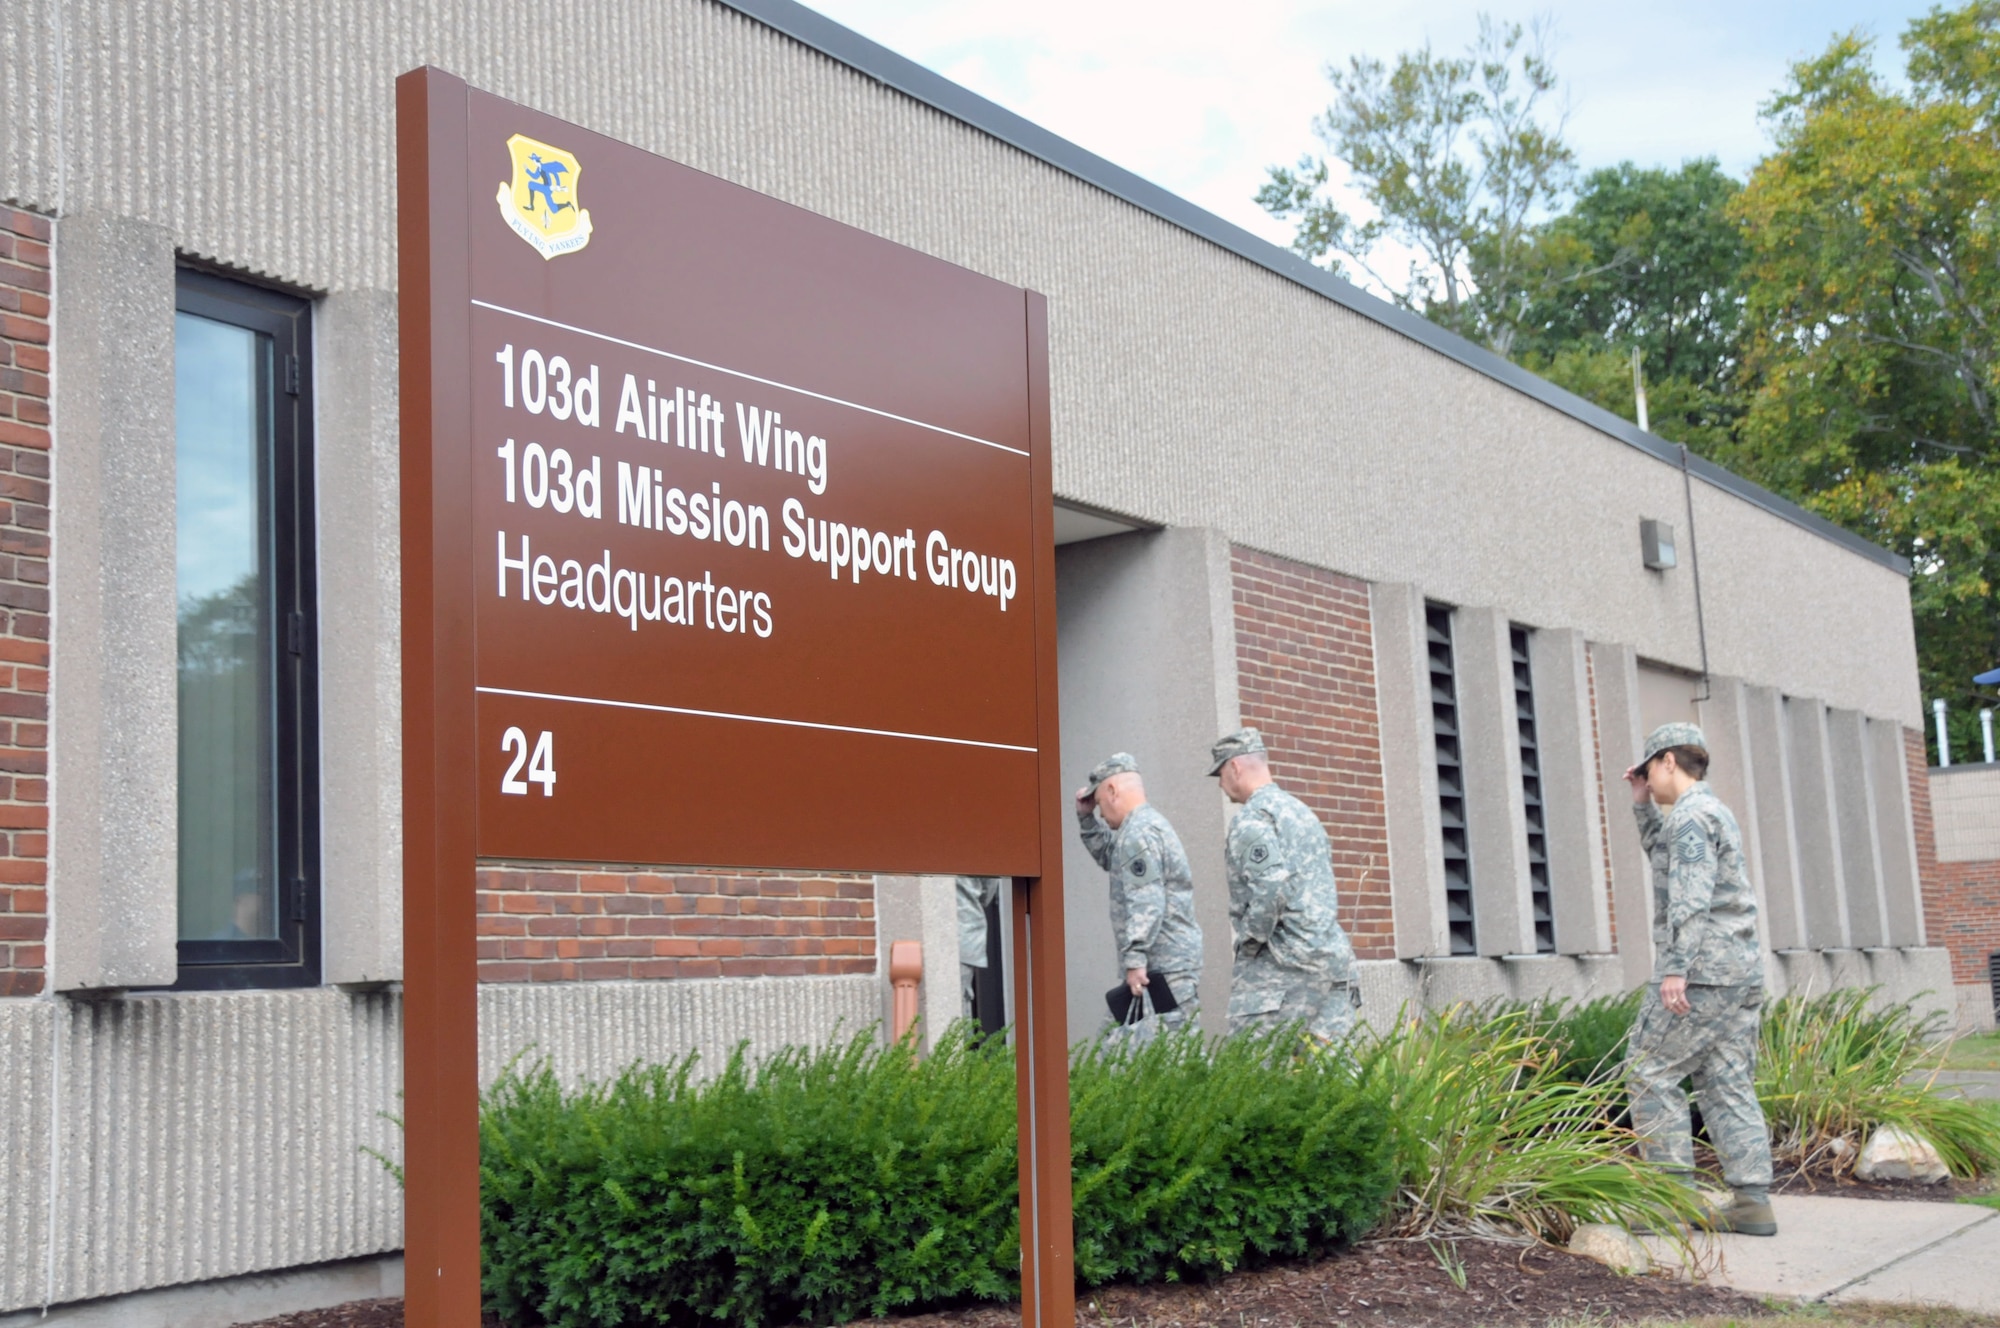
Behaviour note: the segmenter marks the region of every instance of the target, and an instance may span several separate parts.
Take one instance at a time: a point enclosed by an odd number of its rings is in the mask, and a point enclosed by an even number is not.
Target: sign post
[[[398,79],[404,759],[407,1314],[412,1325],[476,1325],[479,1297],[475,868],[481,858],[1013,876],[1019,1061],[1024,1319],[1051,1328],[1073,1322],[1050,440],[1045,301],[1008,286],[419,69]],[[925,815],[924,791],[949,788],[955,814]]]

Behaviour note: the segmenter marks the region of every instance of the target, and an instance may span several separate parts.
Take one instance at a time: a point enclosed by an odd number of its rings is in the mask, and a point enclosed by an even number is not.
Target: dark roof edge
[[[908,96],[1357,313],[1672,466],[1680,465],[1680,448],[1409,311],[1376,296],[1130,172],[792,0],[716,0],[722,4]],[[1689,469],[1708,483],[1906,577],[1908,560],[1702,458],[1692,457]]]

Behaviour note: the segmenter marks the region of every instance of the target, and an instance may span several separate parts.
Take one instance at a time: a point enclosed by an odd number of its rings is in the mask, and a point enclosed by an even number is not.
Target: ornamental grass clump
[[[1838,1173],[1851,1169],[1867,1136],[1880,1127],[1895,1126],[1929,1141],[1955,1176],[1978,1176],[2000,1170],[2000,1116],[1991,1104],[1931,1091],[1948,1045],[1936,1018],[1921,1018],[1910,1003],[1875,1006],[1873,989],[1844,989],[1813,997],[1790,995],[1765,1008],[1756,1088],[1771,1129],[1775,1160],[1802,1168],[1824,1166]]]
[[[1566,1076],[1564,1047],[1539,1031],[1528,1010],[1481,1010],[1463,1006],[1416,1016],[1380,1038],[1356,1044],[1363,1076],[1385,1085],[1396,1139],[1399,1183],[1393,1231],[1408,1238],[1455,1234],[1519,1235],[1562,1244],[1580,1223],[1605,1222],[1670,1231],[1698,1214],[1698,1197],[1687,1185],[1637,1157],[1634,1135],[1616,1122],[1624,1103],[1624,1086],[1614,1077],[1579,1081]]]
[[[865,1034],[840,1047],[786,1052],[755,1066],[739,1051],[713,1080],[698,1081],[693,1058],[663,1067],[633,1069],[608,1086],[565,1091],[545,1068],[508,1076],[488,1094],[482,1115],[482,1224],[486,1305],[516,1327],[719,1321],[732,1324],[824,1323],[954,1302],[1011,1300],[1020,1294],[1013,1049],[954,1036],[921,1061],[907,1044],[885,1049]],[[1343,1065],[1298,1056],[1285,1039],[1240,1039],[1213,1046],[1194,1033],[1160,1038],[1140,1053],[1080,1052],[1071,1075],[1078,1280],[1082,1283],[1208,1276],[1273,1257],[1303,1254],[1367,1232],[1381,1221],[1392,1186],[1394,1149],[1384,1092]]]

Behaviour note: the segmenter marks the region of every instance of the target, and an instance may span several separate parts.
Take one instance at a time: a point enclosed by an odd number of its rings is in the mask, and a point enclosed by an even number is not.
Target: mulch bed
[[[1666,1276],[1622,1277],[1593,1262],[1544,1247],[1468,1239],[1452,1242],[1374,1241],[1316,1261],[1267,1267],[1206,1284],[1103,1287],[1078,1296],[1078,1324],[1125,1328],[1250,1328],[1261,1325],[1354,1323],[1389,1328],[1465,1328],[1469,1323],[1504,1328],[1537,1328],[1553,1320],[1593,1319],[1604,1324],[1708,1316],[1748,1317],[1766,1313],[1758,1300],[1723,1288],[1679,1282]],[[284,1316],[241,1328],[402,1328],[402,1301],[388,1298]],[[980,1305],[879,1321],[883,1328],[1011,1328],[1021,1322],[1018,1306]],[[1459,1288],[1437,1251],[1462,1263],[1465,1286]]]
[[[1994,1183],[1988,1179],[1972,1180],[1953,1177],[1940,1182],[1928,1184],[1911,1181],[1864,1181],[1849,1175],[1835,1176],[1824,1170],[1779,1172],[1773,1187],[1775,1193],[1791,1196],[1807,1195],[1880,1200],[1952,1203],[1963,1197],[1994,1194]]]

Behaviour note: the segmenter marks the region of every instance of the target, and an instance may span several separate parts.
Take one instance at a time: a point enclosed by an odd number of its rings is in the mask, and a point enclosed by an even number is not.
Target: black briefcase
[[[1129,987],[1123,982],[1104,994],[1113,1022],[1122,1025],[1135,1023],[1145,1017],[1145,1002],[1134,997]],[[1150,998],[1154,1015],[1168,1013],[1179,1009],[1178,1001],[1163,974],[1155,970],[1147,970],[1148,984],[1144,989],[1145,995]]]

